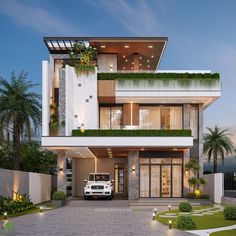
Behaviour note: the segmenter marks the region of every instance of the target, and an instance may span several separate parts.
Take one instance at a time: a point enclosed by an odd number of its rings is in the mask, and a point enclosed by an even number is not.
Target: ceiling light
[[[141,55],[139,58],[140,59],[142,59]]]
[[[151,58],[154,58],[154,55],[152,55]]]
[[[123,59],[124,58],[127,56],[123,55]]]
[[[134,62],[130,63],[133,65],[134,65]]]
[[[147,60],[147,63],[149,63],[149,60]]]
[[[128,62],[127,58],[125,61],[126,62]]]
[[[101,45],[101,48],[106,48],[106,46],[105,45]]]
[[[148,45],[148,48],[153,48],[153,45]]]
[[[139,66],[142,66],[142,64],[139,64]]]
[[[129,48],[129,45],[126,45],[123,47],[128,48]]]

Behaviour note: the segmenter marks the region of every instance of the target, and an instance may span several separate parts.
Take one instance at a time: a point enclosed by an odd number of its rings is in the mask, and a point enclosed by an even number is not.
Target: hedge
[[[72,132],[72,136],[109,136],[120,137],[125,136],[134,137],[138,136],[143,137],[156,137],[154,136],[161,137],[190,137],[191,135],[191,130],[84,130],[82,133],[81,130],[73,130]]]
[[[154,80],[152,79],[159,80],[184,80],[188,79],[205,80],[217,80],[221,79],[219,73],[170,73],[98,73],[98,80],[125,80],[130,79],[134,80],[139,79],[137,80],[143,79],[148,80],[146,79]]]

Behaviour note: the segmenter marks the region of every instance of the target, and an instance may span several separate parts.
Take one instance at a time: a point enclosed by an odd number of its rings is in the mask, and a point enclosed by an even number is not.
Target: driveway
[[[138,235],[147,236],[151,235],[168,236],[182,236],[193,235],[193,234],[172,229],[171,230],[167,227],[157,222],[152,221],[152,209],[148,209],[130,208],[128,201],[123,200],[103,201],[80,201],[72,201],[65,207],[41,213],[22,216],[11,219],[14,226],[13,230],[9,231],[6,235],[23,235],[42,236],[47,235],[54,236],[72,236],[76,235],[103,236],[109,235],[120,236],[134,236]],[[165,207],[159,207],[158,211],[166,210]]]

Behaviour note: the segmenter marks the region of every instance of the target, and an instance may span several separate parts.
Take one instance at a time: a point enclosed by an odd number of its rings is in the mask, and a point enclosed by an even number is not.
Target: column
[[[62,191],[66,193],[66,150],[58,150],[57,155],[57,189],[58,191]]]
[[[199,141],[198,139],[199,143],[198,149],[199,157],[199,163],[200,167],[199,176],[202,177],[203,175],[203,104],[199,104],[199,120],[198,118],[199,124]]]
[[[139,197],[139,152],[137,151],[130,151],[128,155],[128,174],[129,178],[128,183],[128,199],[131,200],[137,200]]]

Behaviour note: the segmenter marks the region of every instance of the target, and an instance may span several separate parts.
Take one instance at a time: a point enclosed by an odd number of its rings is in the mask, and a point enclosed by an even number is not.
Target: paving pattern
[[[119,236],[148,236],[152,235],[159,236],[182,236],[193,235],[192,233],[179,231],[174,229],[168,229],[168,227],[156,221],[152,221],[152,217],[153,209],[146,209],[130,208],[128,201],[122,200],[123,201],[115,200],[113,201],[71,201],[68,206],[58,209],[45,212],[18,217],[11,219],[14,228],[3,235],[36,236],[55,236],[53,235],[62,236],[70,236],[74,235],[91,236],[106,236],[110,235]],[[159,207],[158,212],[167,210],[167,207]]]
[[[175,218],[179,215],[184,215],[197,216],[201,217],[205,215],[212,215],[216,213],[221,212],[223,211],[223,207],[219,205],[216,206],[202,209],[198,209],[191,211],[193,212],[186,212],[172,213],[168,213],[168,212],[158,216],[161,218]]]

